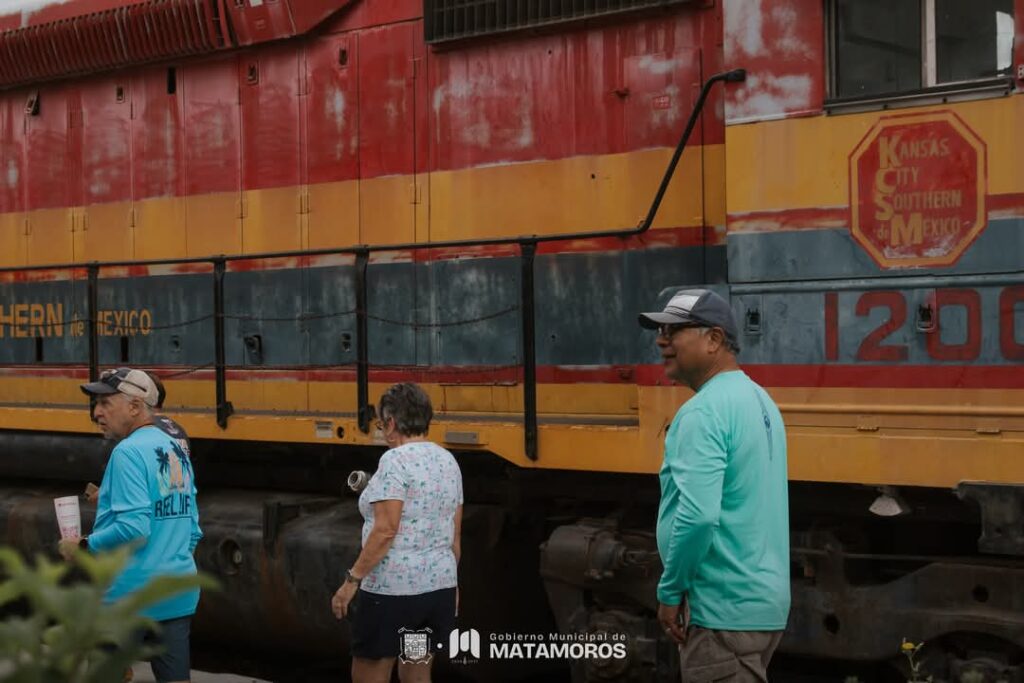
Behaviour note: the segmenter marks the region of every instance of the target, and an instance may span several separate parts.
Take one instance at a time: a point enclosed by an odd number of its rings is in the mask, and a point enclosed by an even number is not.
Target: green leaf
[[[122,570],[131,554],[129,549],[92,556],[83,552],[75,557],[89,580],[63,585],[69,565],[55,563],[45,558],[37,558],[31,567],[13,550],[0,547],[0,574],[7,577],[0,585],[0,605],[24,598],[31,609],[28,616],[11,615],[0,622],[0,665],[0,683],[107,683],[121,680],[124,670],[133,662],[157,653],[159,648],[141,643],[138,635],[143,629],[156,627],[156,623],[141,614],[142,609],[185,591],[199,587],[208,590],[216,589],[217,583],[207,575],[158,577],[136,593],[110,604],[104,603],[104,595],[111,582]]]

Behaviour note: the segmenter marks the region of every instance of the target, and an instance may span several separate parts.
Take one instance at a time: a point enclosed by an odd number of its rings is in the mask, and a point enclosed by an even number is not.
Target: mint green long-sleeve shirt
[[[680,408],[667,433],[664,461],[660,472],[661,498],[657,527],[657,542],[664,568],[656,593],[661,604],[676,605],[688,596],[692,624],[719,630],[784,630],[790,605],[788,494],[786,439],[782,417],[769,395],[740,370],[717,374]]]

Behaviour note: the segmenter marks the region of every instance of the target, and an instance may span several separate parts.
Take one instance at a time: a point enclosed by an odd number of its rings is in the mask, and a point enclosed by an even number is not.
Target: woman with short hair
[[[380,399],[377,425],[390,449],[382,455],[377,470],[359,498],[359,509],[363,516],[362,551],[332,600],[332,609],[339,619],[347,615],[353,599],[358,595],[352,611],[352,678],[355,683],[387,683],[400,650],[401,638],[400,629],[415,630],[430,628],[436,642],[445,642],[455,626],[457,603],[457,565],[459,560],[463,493],[461,470],[450,452],[426,439],[433,413],[429,396],[415,383],[401,383],[390,387]],[[399,676],[403,683],[430,681],[430,664],[402,662],[399,666]]]

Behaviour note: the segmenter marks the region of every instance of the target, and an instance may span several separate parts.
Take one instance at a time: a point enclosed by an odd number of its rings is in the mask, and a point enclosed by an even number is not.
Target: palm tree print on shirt
[[[158,471],[158,480],[160,495],[166,496],[173,492],[190,492],[192,479],[188,457],[177,443],[172,443],[172,449],[168,451],[162,448],[156,448],[155,452],[159,466]]]

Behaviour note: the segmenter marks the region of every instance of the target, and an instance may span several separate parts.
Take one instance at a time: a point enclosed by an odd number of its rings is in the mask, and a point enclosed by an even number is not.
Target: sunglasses
[[[659,337],[663,337],[670,340],[674,335],[684,329],[691,328],[700,328],[707,327],[707,325],[696,323],[678,323],[676,324],[662,324],[658,326],[657,331]]]
[[[126,373],[128,369],[122,368],[112,370],[106,370],[101,373],[99,380],[105,384],[117,390],[122,383],[137,388],[145,394],[148,389],[121,377],[119,373]]]

